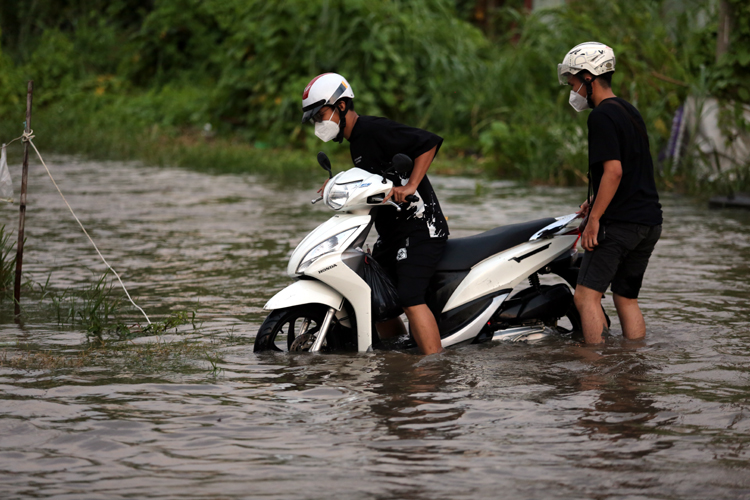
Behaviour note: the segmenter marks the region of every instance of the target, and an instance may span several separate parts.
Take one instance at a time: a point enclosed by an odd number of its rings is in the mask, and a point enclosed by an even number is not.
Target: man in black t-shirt
[[[353,100],[354,95],[348,82],[339,74],[327,73],[314,78],[303,91],[303,123],[311,120],[315,121],[316,134],[321,140],[342,142],[345,137],[349,141],[352,160],[356,167],[385,176],[395,184],[383,203],[391,199],[403,207],[400,212],[390,205],[378,207],[375,217],[375,227],[379,236],[373,251],[373,258],[394,277],[401,304],[409,320],[413,336],[424,355],[442,351],[440,336],[436,321],[425,301],[426,290],[442,255],[449,232],[447,223],[426,173],[444,140],[435,134],[378,117],[360,116],[354,111]],[[383,172],[390,167],[392,158],[399,153],[407,155],[413,162],[412,172],[404,174]],[[388,338],[405,333],[404,325],[399,318],[377,324],[381,338]],[[406,202],[406,197],[415,194],[417,201]]]
[[[615,305],[625,338],[638,339],[645,337],[645,324],[637,299],[649,258],[661,234],[662,213],[654,178],[654,171],[645,124],[638,110],[612,92],[611,80],[615,67],[615,57],[611,47],[595,42],[587,42],[572,48],[558,67],[559,84],[572,86],[569,102],[577,112],[593,107],[588,119],[589,167],[589,195],[579,211],[586,217],[580,241],[585,251],[577,283],[574,299],[582,321],[584,338],[587,343],[600,343],[608,328],[601,306],[603,294],[611,283]]]

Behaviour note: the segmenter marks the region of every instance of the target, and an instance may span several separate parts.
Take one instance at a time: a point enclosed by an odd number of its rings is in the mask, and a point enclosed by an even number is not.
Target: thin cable
[[[151,324],[150,320],[144,310],[135,303],[131,297],[117,272],[109,264],[101,253],[98,248],[69,204],[54,179],[36,147],[31,139],[34,137],[32,129],[28,132],[24,132],[21,138],[23,142],[28,142],[33,147],[51,180],[71,213],[93,246],[99,256],[108,268],[115,275],[131,304],[139,310],[145,317],[149,325]]]

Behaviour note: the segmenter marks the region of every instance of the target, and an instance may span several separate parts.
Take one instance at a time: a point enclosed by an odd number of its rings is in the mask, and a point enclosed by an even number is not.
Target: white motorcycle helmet
[[[354,94],[349,84],[345,78],[339,74],[335,73],[324,73],[313,78],[303,91],[302,102],[302,108],[303,112],[302,123],[306,123],[324,106],[334,106],[341,98],[354,98]]]
[[[575,75],[584,69],[595,76],[615,71],[615,57],[614,52],[610,47],[598,42],[585,42],[576,46],[567,53],[564,58],[562,63],[558,65],[558,77],[560,85],[567,85],[569,75]]]

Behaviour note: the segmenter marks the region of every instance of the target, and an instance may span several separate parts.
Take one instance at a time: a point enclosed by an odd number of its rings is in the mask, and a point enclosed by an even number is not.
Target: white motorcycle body
[[[490,231],[466,238],[449,239],[444,254],[428,292],[428,303],[438,322],[443,347],[479,341],[532,339],[545,335],[545,322],[530,316],[525,318],[523,310],[536,307],[532,303],[544,304],[538,294],[528,293],[529,298],[514,302],[514,289],[521,283],[542,273],[568,269],[577,257],[575,247],[579,235],[577,214],[496,228]],[[294,250],[287,268],[288,275],[298,280],[274,296],[263,308],[270,311],[296,307],[306,304],[322,304],[329,310],[310,351],[321,350],[327,330],[334,321],[343,328],[354,328],[356,350],[361,352],[371,350],[374,338],[370,288],[363,278],[364,254],[362,248],[373,224],[372,208],[395,211],[397,206],[382,205],[382,200],[393,186],[392,181],[356,167],[334,176],[326,186],[321,200],[338,213],[307,235]],[[564,293],[558,289],[551,300],[562,307]],[[536,277],[536,291],[541,290]],[[552,316],[565,314],[558,311]]]

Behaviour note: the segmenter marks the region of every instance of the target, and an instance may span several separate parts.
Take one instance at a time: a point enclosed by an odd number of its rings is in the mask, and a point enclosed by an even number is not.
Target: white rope
[[[13,140],[12,142],[20,138],[24,142],[28,142],[33,147],[52,182],[73,216],[93,246],[99,256],[111,272],[115,275],[131,304],[139,310],[144,316],[149,324],[151,324],[150,320],[144,310],[135,303],[131,297],[117,272],[109,264],[101,253],[98,248],[69,204],[54,179],[49,169],[43,160],[41,155],[31,139],[34,138],[33,129],[28,132],[24,132],[21,137]]]

